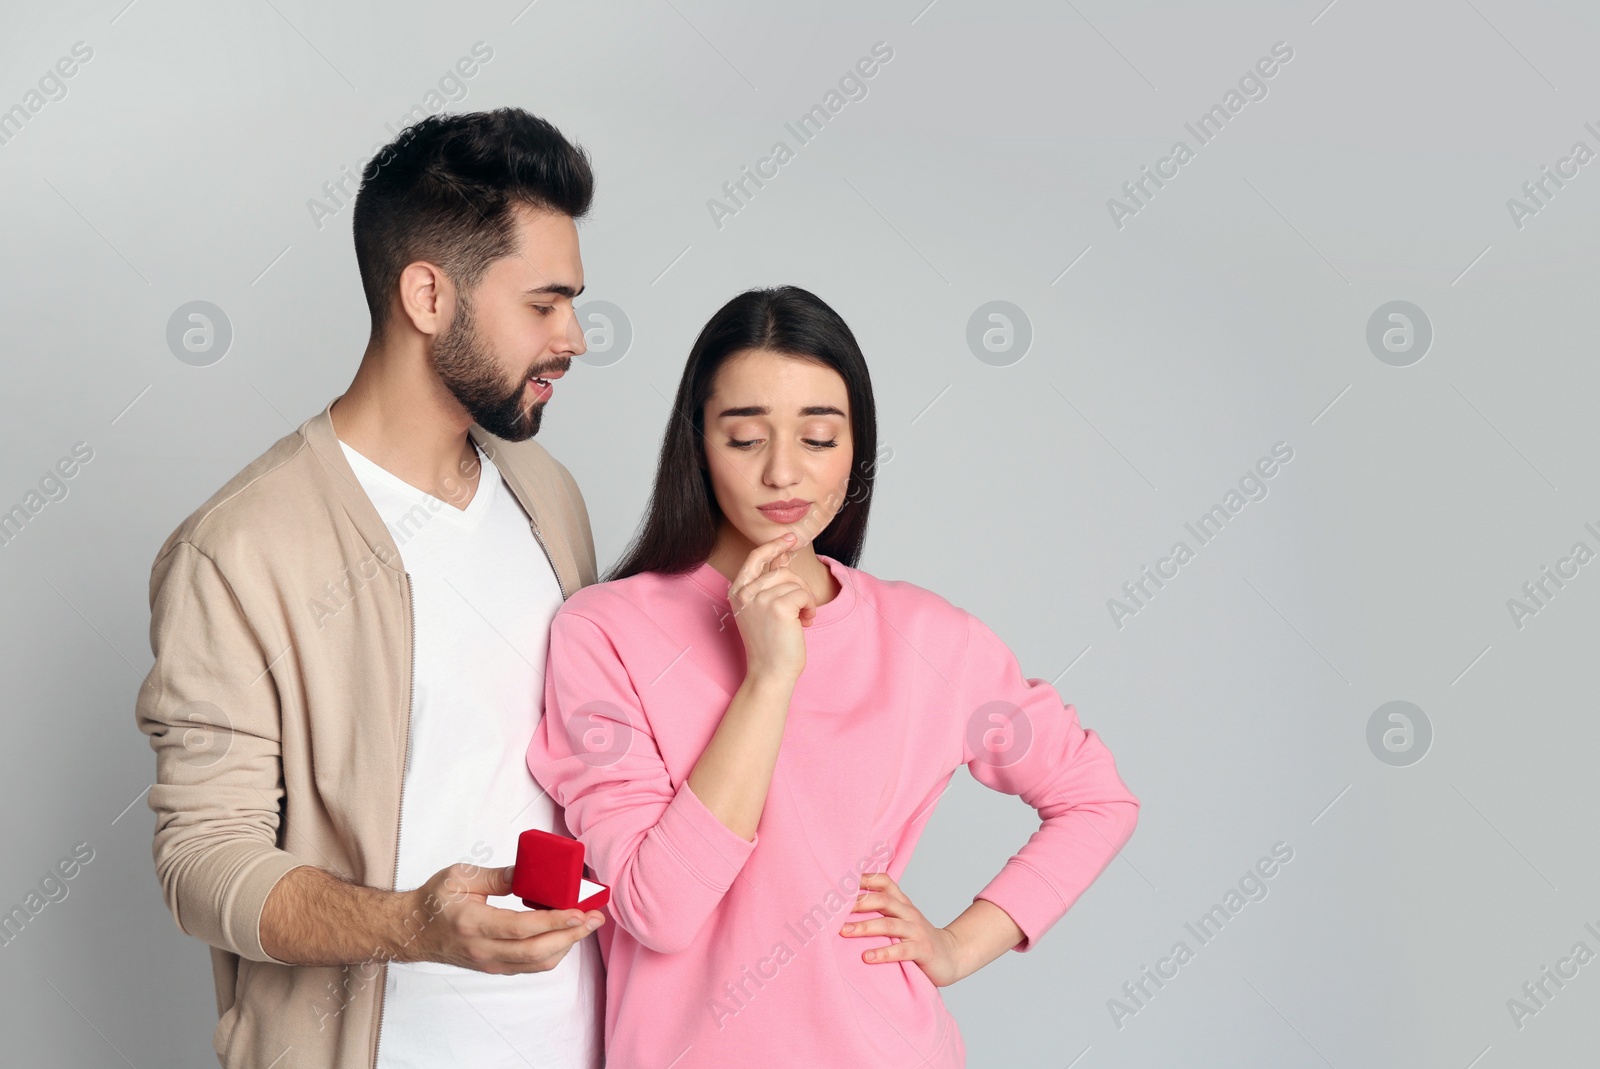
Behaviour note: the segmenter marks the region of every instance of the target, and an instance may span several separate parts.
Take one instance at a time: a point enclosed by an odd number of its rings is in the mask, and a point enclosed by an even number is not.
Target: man
[[[155,858],[164,896],[181,929],[210,943],[220,1016],[213,1043],[224,1067],[599,1067],[603,1013],[598,911],[503,909],[487,899],[508,893],[518,831],[535,826],[565,834],[560,812],[527,773],[524,753],[541,710],[547,625],[566,597],[597,578],[585,502],[567,469],[533,441],[554,382],[586,348],[572,302],[584,287],[575,221],[588,211],[594,186],[587,156],[542,119],[508,108],[419,121],[367,163],[352,217],[357,258],[373,329],[350,388],[235,476],[171,534],[155,560],[151,583],[153,665],[135,715],[157,755]]]

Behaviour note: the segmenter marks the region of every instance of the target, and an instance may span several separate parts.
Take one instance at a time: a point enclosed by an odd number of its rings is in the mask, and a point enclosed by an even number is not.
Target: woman
[[[964,1045],[938,991],[1011,949],[1030,950],[1131,836],[1139,803],[1120,780],[1110,753],[1044,681],[1023,678],[1009,649],[976,618],[925,589],[858,571],[878,450],[868,370],[852,332],[832,309],[806,290],[784,287],[742,293],[717,312],[696,340],[676,396],[646,520],[625,558],[603,582],[575,592],[552,622],[543,717],[528,753],[529,768],[560,805],[598,880],[610,886],[606,1042],[610,1068],[964,1066]],[[981,783],[1022,797],[1041,813],[1042,826],[951,924],[933,927],[895,883],[955,768],[964,762]]]

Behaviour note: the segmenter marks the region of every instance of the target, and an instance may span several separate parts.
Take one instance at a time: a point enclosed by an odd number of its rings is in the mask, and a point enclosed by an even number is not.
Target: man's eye
[[[541,316],[550,314],[553,310],[553,306],[549,305],[534,305],[533,307],[538,311]]]

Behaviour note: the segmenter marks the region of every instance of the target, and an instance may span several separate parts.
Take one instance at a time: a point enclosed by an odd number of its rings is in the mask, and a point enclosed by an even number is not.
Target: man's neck
[[[330,415],[337,436],[356,451],[409,484],[462,509],[476,493],[480,465],[466,433],[473,421],[427,365],[425,354],[383,350],[369,345],[350,387],[334,403]]]

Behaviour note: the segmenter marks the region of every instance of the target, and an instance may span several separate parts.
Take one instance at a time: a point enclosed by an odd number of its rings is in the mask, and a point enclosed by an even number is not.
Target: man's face
[[[453,316],[447,329],[435,339],[430,356],[441,379],[477,424],[498,436],[515,442],[537,434],[544,406],[553,394],[553,382],[571,366],[572,358],[586,352],[585,340],[572,302],[584,287],[577,232],[573,220],[566,215],[519,206],[515,209],[517,242],[514,252],[491,263],[470,295],[457,290]]]

